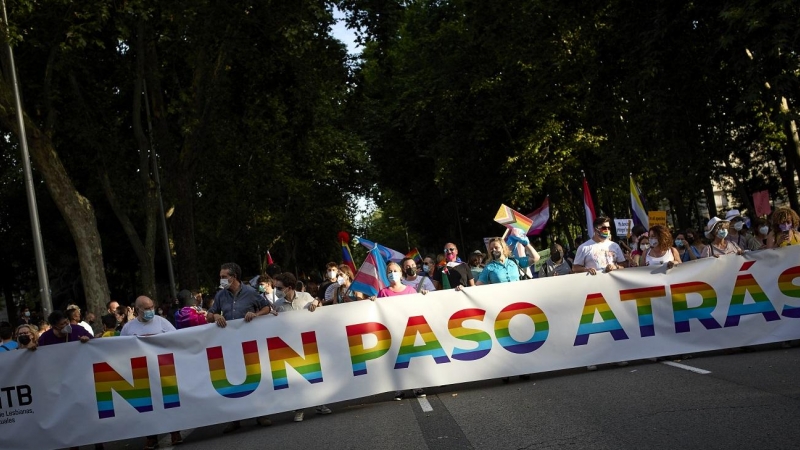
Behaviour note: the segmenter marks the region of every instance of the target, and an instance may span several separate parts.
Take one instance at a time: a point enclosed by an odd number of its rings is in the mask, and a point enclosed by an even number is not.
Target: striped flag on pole
[[[583,181],[584,207],[586,216],[587,230],[590,239],[594,234],[593,227],[594,229],[593,223],[596,217],[595,210],[590,192],[588,183],[586,178],[584,174]]]
[[[380,290],[389,285],[389,281],[386,272],[386,262],[378,246],[376,244],[370,251],[364,261],[350,286],[350,290],[356,292],[361,292],[369,296],[376,296]]]
[[[645,229],[649,229],[649,219],[646,204],[642,195],[631,174],[630,177],[630,189],[632,218],[634,225],[642,225]]]
[[[383,255],[384,260],[389,261],[393,261],[399,263],[405,256],[404,254],[392,249],[365,239],[361,237],[356,236],[354,242],[355,243],[359,243],[368,249],[372,250],[372,249],[377,247]]]
[[[532,224],[526,235],[532,236],[539,235],[544,229],[550,217],[550,212],[549,197],[547,197],[538,209],[526,216],[532,220]]]

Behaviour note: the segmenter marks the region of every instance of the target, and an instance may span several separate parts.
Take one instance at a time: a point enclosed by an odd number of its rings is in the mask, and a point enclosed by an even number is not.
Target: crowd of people
[[[612,239],[611,219],[599,216],[593,223],[592,237],[584,242],[576,242],[574,250],[567,253],[560,243],[552,243],[548,257],[544,262],[526,237],[512,234],[509,239],[493,238],[488,242],[486,255],[480,249],[470,253],[466,263],[460,259],[457,245],[446,242],[441,255],[427,255],[419,261],[409,258],[387,264],[388,285],[372,297],[352,290],[355,275],[348,265],[331,262],[327,264],[323,280],[298,281],[295,275],[272,265],[261,275],[245,281],[240,267],[234,263],[222,264],[219,275],[219,285],[214,296],[184,290],[179,292],[176,300],[160,306],[147,296],[139,296],[131,306],[124,306],[113,299],[106,304],[106,312],[98,323],[91,312],[82,315],[78,305],[70,305],[63,311],[53,311],[46,320],[37,319],[28,307],[22,307],[16,328],[7,322],[0,323],[0,353],[15,350],[33,351],[42,346],[120,336],[149,336],[203,324],[213,324],[224,329],[229,321],[240,319],[249,324],[260,316],[298,311],[314,312],[318,308],[354,301],[383,301],[384,298],[447,289],[461,290],[473,286],[517,281],[523,279],[585,273],[591,275],[639,266],[666,265],[668,269],[682,263],[700,259],[800,244],[800,219],[795,211],[785,206],[775,210],[770,219],[758,219],[750,229],[748,220],[735,209],[727,212],[724,218],[712,217],[701,234],[692,229],[672,230],[658,224],[648,230],[641,226],[633,227],[628,238],[617,242]],[[151,435],[146,438],[145,450],[158,447],[157,436]],[[230,433],[242,427],[239,420],[225,426],[224,433]],[[171,434],[171,444],[176,445],[183,441],[180,432],[174,430]],[[256,423],[261,426],[272,425],[269,416],[256,417]],[[325,405],[318,405],[314,412],[324,415],[333,412]],[[306,411],[298,410],[294,412],[294,421],[303,421]],[[425,397],[425,390],[419,388],[412,390],[414,396]],[[395,400],[402,400],[405,393],[398,391],[394,395]],[[519,256],[511,248],[524,250],[524,256]],[[541,268],[536,272],[531,270],[538,261]]]

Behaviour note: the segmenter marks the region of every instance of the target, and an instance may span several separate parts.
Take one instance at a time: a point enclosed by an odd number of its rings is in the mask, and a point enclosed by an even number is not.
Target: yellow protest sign
[[[648,213],[649,225],[651,228],[656,225],[662,225],[663,227],[667,227],[666,211],[649,211]]]

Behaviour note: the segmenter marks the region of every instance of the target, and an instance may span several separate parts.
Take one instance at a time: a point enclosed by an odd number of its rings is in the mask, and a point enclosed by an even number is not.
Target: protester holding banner
[[[319,284],[317,293],[316,298],[320,300],[325,304],[329,304],[328,299],[325,297],[328,287],[337,282],[337,278],[339,271],[336,262],[328,262],[326,266],[323,282]]]
[[[338,268],[337,282],[331,286],[335,286],[329,301],[322,303],[325,305],[342,303],[363,300],[365,296],[360,292],[355,292],[349,289],[354,279],[354,275],[349,266],[342,264]]]
[[[432,279],[437,290],[454,288],[459,291],[463,287],[474,286],[475,282],[468,264],[458,261],[458,250],[455,244],[451,243],[447,243],[444,247],[444,260],[441,265],[437,266]]]
[[[476,284],[479,285],[518,281],[521,279],[520,273],[535,262],[534,251],[527,238],[517,238],[519,239],[525,239],[520,242],[525,246],[526,254],[530,256],[523,257],[518,260],[512,257],[510,249],[503,238],[496,237],[489,240],[488,247],[489,253],[488,257],[489,261],[484,267]]]
[[[48,321],[53,327],[39,337],[39,346],[43,346],[78,341],[85,343],[92,339],[93,335],[88,332],[81,326],[72,326],[67,317],[63,312],[56,310],[51,313],[48,317]]]
[[[387,276],[389,281],[389,285],[378,292],[377,297],[382,298],[403,295],[414,294],[418,291],[413,287],[402,283],[403,276],[402,275],[401,266],[394,262],[389,262],[387,265]]]
[[[582,273],[587,272],[593,276],[598,271],[608,272],[622,268],[627,267],[628,263],[620,246],[611,240],[610,221],[609,217],[599,217],[593,221],[594,230],[594,234],[593,238],[585,242],[578,247],[573,265],[573,273]]]
[[[666,264],[669,270],[675,265],[681,263],[681,259],[676,249],[672,246],[673,242],[671,234],[668,229],[660,225],[655,225],[649,230],[648,237],[650,247],[644,255],[642,259],[643,265],[650,266]]]
[[[34,330],[33,325],[24,324],[17,327],[14,334],[17,345],[17,349],[22,350],[36,350],[38,346],[38,333]]]
[[[795,211],[788,207],[781,207],[774,211],[771,218],[772,225],[772,229],[768,237],[767,248],[776,248],[800,244],[800,234],[797,230],[800,225],[800,219]]]
[[[754,237],[761,246],[760,248],[767,248],[768,237],[770,232],[770,228],[768,220],[762,218],[758,218],[755,222],[754,229]]]
[[[738,209],[732,209],[727,212],[725,219],[730,221],[728,240],[735,243],[742,249],[751,251],[759,249],[761,246],[754,237],[747,232],[748,230],[745,222],[745,218],[741,215]]]
[[[416,292],[426,294],[427,292],[436,290],[433,283],[428,276],[424,273],[418,275],[416,263],[413,258],[406,257],[400,262],[403,269],[403,279],[401,280],[402,284],[414,288]]]
[[[572,272],[571,268],[564,257],[564,251],[562,246],[556,243],[553,243],[550,248],[550,255],[546,262],[542,266],[539,272],[539,278],[571,274]]]
[[[713,241],[701,251],[701,258],[705,258],[711,256],[718,257],[722,255],[733,254],[742,254],[743,250],[736,244],[726,239],[728,235],[729,226],[729,222],[716,217],[714,217],[707,223],[705,235]]]
[[[294,289],[297,281],[295,275],[289,272],[285,272],[275,276],[275,285],[276,289],[284,293],[284,297],[276,304],[276,308],[281,312],[297,311],[305,309],[311,312],[315,311],[316,307],[321,305],[322,303],[319,299],[315,299],[309,294],[305,292],[299,292]],[[316,407],[316,413],[324,415],[330,414],[333,412],[324,404]],[[300,422],[304,420],[304,410],[294,410],[294,422]],[[349,271],[349,267],[345,266]]]
[[[700,258],[699,257],[699,253],[694,246],[691,246],[688,242],[686,237],[689,232],[680,232],[679,230],[675,237],[674,243],[679,255],[682,262],[686,262]]]

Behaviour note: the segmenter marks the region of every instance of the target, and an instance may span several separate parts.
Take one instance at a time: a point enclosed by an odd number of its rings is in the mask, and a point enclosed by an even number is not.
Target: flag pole
[[[33,186],[31,165],[24,120],[13,52],[5,0],[2,0],[2,7],[3,21],[6,31],[6,43],[9,59],[10,73],[14,95],[14,102],[19,130],[19,141],[22,154],[22,158],[26,196],[28,205],[34,244],[34,249],[43,315],[47,317],[53,310],[49,281],[42,239],[37,203]],[[9,302],[13,299],[5,299]]]

